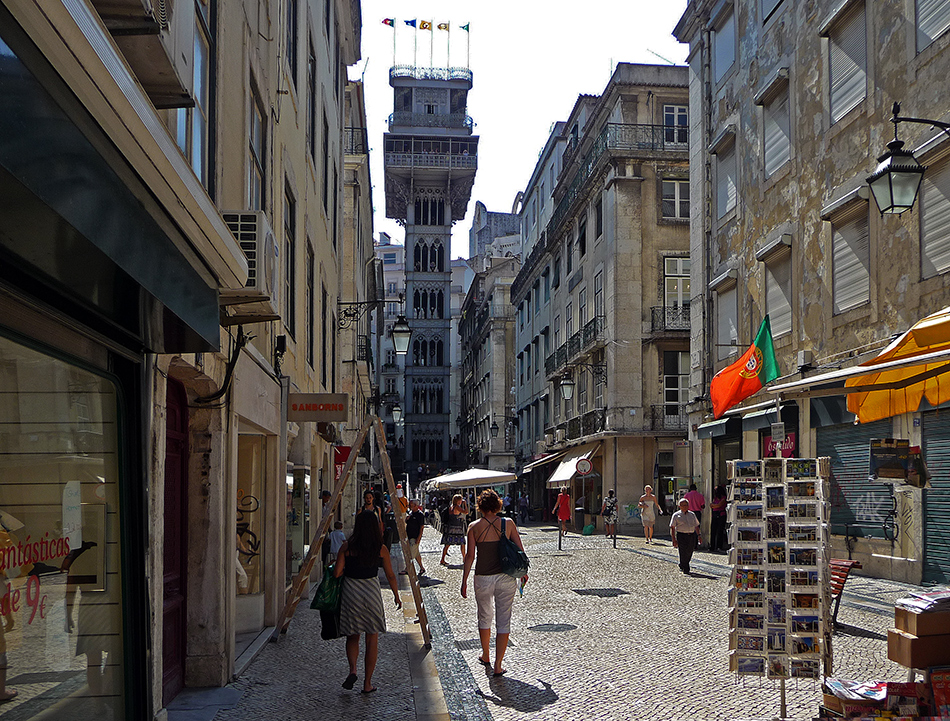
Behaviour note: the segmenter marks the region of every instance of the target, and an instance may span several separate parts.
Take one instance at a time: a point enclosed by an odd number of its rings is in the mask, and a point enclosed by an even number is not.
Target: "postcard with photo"
[[[769,565],[785,565],[787,561],[786,546],[785,542],[781,541],[770,541],[767,545],[767,556]]]
[[[764,564],[764,554],[763,549],[756,547],[741,547],[736,550],[737,565],[750,566],[759,566]]]
[[[816,593],[805,593],[797,592],[792,594],[792,600],[791,605],[793,609],[819,609],[819,595]]]
[[[818,478],[818,472],[817,463],[815,459],[786,459],[786,479],[799,478]]]
[[[739,478],[757,478],[761,477],[761,461],[750,461],[746,460],[740,461],[736,460],[734,465],[736,477]]]
[[[741,675],[764,675],[765,671],[765,658],[749,656],[747,657],[739,657],[737,660],[737,673]]]
[[[783,655],[768,656],[768,678],[787,678],[789,674],[788,675],[787,657]]]
[[[815,615],[792,615],[792,631],[797,634],[819,633],[819,616]]]
[[[785,509],[785,490],[783,486],[770,486],[766,488],[767,510]]]
[[[786,628],[782,626],[780,627],[769,627],[767,633],[767,647],[769,652],[774,653],[784,653],[786,650]]]
[[[807,587],[818,587],[818,570],[790,570],[790,584],[794,586]]]
[[[763,516],[762,504],[749,504],[747,505],[738,505],[737,508],[736,516],[738,520],[760,520]]]
[[[818,542],[818,527],[815,525],[789,525],[788,530],[788,540],[791,542]]]
[[[781,483],[783,480],[783,459],[777,459],[773,458],[764,460],[763,479],[764,483]]]
[[[767,589],[768,593],[785,593],[786,589],[786,571],[782,570],[778,571],[770,570],[767,577],[768,578]]]
[[[786,536],[786,520],[784,515],[768,515],[766,518],[766,524],[767,532],[766,537],[769,539],[784,539]]]
[[[791,659],[789,665],[791,678],[805,678],[816,679],[820,678],[820,661],[817,659]]]
[[[791,498],[808,498],[815,497],[816,493],[816,481],[788,481],[788,496]]]
[[[817,566],[817,550],[813,548],[791,548],[788,553],[789,557],[789,564],[793,566]]]
[[[738,482],[734,489],[733,500],[740,503],[755,502],[760,502],[763,497],[761,484],[757,482],[752,483],[748,482]]]
[[[793,655],[813,655],[818,653],[818,640],[816,636],[808,635],[802,635],[800,636],[794,636],[790,637],[790,644],[789,652]]]
[[[763,539],[763,530],[761,526],[746,526],[742,527],[736,526],[735,541],[739,543],[760,543]]]
[[[762,609],[765,605],[765,595],[763,591],[739,591],[736,600],[736,607],[742,609]]]
[[[742,630],[763,630],[765,626],[764,622],[764,618],[762,615],[747,613],[737,613],[736,628]]]
[[[761,652],[765,650],[765,640],[763,636],[753,635],[741,635],[737,637],[736,643],[737,650],[742,651]]]
[[[783,598],[770,598],[768,601],[768,623],[781,624],[786,623],[786,600]]]
[[[789,519],[817,519],[817,505],[813,503],[790,503],[788,506],[788,515]]]
[[[755,590],[764,588],[764,575],[761,570],[751,569],[736,568],[735,571],[735,585],[738,590]]]

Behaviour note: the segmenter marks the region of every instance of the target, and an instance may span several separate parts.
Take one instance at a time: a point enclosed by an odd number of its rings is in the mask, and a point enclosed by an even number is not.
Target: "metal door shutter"
[[[950,413],[945,410],[923,413],[923,448],[925,460],[931,476],[932,489],[923,491],[924,517],[924,558],[923,581],[944,583],[950,580]]]
[[[847,424],[817,428],[817,450],[819,456],[828,456],[831,460],[831,516],[832,532],[842,534],[846,532],[853,535],[883,537],[883,523],[886,515],[892,507],[890,486],[868,482],[870,452],[869,443],[872,438],[886,438],[894,435],[891,419],[856,426]]]

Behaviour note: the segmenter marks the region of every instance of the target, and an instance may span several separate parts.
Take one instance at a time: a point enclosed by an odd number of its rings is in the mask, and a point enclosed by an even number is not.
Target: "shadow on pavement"
[[[835,626],[834,631],[834,635],[847,635],[878,640],[883,641],[887,640],[887,636],[883,634],[839,622]]]
[[[702,579],[717,580],[719,579],[719,577],[700,573],[693,571],[691,571],[689,575],[694,578]]]
[[[559,697],[550,684],[539,679],[540,687],[507,676],[497,677],[491,676],[489,680],[491,695],[480,690],[475,692],[487,701],[523,712],[537,712],[557,701]]]
[[[419,578],[419,583],[420,587],[424,588],[429,587],[433,587],[446,584],[445,581],[440,579],[427,576],[423,576]]]

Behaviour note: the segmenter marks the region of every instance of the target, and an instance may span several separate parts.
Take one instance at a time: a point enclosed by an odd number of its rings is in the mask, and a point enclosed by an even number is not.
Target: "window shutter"
[[[770,318],[770,324],[773,336],[778,336],[792,330],[791,279],[791,253],[785,253],[780,257],[772,260],[766,264],[766,308]]]
[[[829,33],[830,49],[830,100],[831,122],[835,123],[860,102],[866,96],[866,44],[865,11],[862,5],[845,16],[837,27]]]
[[[922,277],[927,278],[935,276],[950,270],[950,160],[925,174],[921,192],[921,243]]]
[[[834,313],[839,313],[869,301],[869,232],[866,208],[862,214],[833,228],[833,291]]]
[[[727,358],[731,351],[728,346],[738,340],[737,325],[737,286],[734,285],[726,289],[719,290],[717,294],[717,318],[718,330],[717,334],[718,354],[719,359]]]
[[[737,198],[737,186],[735,146],[733,145],[727,149],[720,151],[717,156],[717,203],[718,217],[722,217],[730,210],[735,207]]]
[[[916,0],[917,53],[921,52],[925,49],[938,37],[950,27],[950,0]]]
[[[713,63],[714,79],[716,83],[720,81],[733,64],[735,59],[735,45],[736,41],[735,24],[735,14],[731,12],[722,25],[713,32]]]
[[[763,21],[769,18],[775,9],[781,2],[781,0],[762,0],[762,15]]]
[[[766,177],[770,176],[790,159],[790,132],[789,99],[788,88],[764,107],[764,156]]]

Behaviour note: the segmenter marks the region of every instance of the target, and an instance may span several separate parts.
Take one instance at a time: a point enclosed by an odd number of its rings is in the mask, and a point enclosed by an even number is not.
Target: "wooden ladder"
[[[331,495],[330,508],[335,508],[339,502],[358,454],[370,431],[370,427],[374,425],[385,477],[393,504],[402,551],[407,563],[408,576],[426,649],[431,648],[431,636],[415,569],[409,558],[404,511],[399,504],[384,432],[382,422],[379,418],[368,417],[351,447],[349,456]],[[309,586],[309,579],[322,548],[323,541],[329,531],[333,516],[328,513],[321,521],[311,541],[309,549],[293,581],[287,601],[278,620],[274,635],[275,640],[287,631],[298,606]]]

